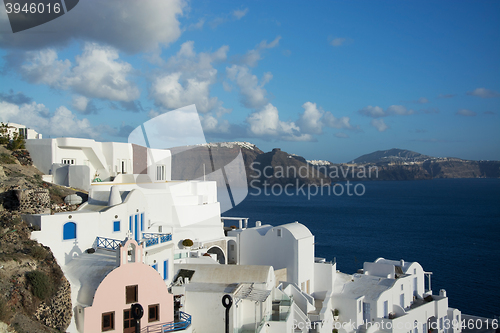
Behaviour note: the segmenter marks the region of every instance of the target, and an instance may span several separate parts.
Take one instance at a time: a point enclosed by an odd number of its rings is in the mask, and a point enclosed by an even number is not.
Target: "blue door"
[[[168,260],[165,260],[163,263],[163,270],[164,280],[167,280],[168,278]]]
[[[138,220],[139,215],[137,213],[135,216],[134,233],[134,238],[138,243],[139,241],[139,236],[140,232],[138,228],[139,221]]]

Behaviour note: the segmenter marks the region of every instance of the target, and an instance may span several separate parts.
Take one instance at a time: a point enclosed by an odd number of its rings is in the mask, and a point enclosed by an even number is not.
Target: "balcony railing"
[[[160,243],[164,243],[172,240],[172,234],[149,233],[148,233],[143,233],[142,235],[145,242],[145,246],[147,247],[155,245]]]
[[[116,250],[118,249],[120,245],[125,244],[122,241],[114,239],[102,237],[96,237],[96,239],[93,248],[96,249],[98,248],[112,250]]]
[[[180,320],[175,322],[171,322],[152,325],[147,326],[140,331],[142,333],[161,333],[177,331],[186,329],[191,323],[191,315],[181,311],[180,314]]]

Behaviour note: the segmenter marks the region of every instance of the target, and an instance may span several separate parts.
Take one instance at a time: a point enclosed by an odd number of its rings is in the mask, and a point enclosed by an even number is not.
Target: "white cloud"
[[[139,89],[133,83],[128,81],[127,77],[132,70],[132,66],[128,62],[118,61],[119,55],[116,49],[89,43],[85,45],[83,54],[76,57],[76,66],[72,68],[71,75],[65,78],[63,84],[69,86],[75,91],[85,96],[120,101],[131,101],[137,99],[140,95]]]
[[[373,127],[375,127],[379,132],[383,132],[389,128],[388,125],[386,125],[383,119],[372,119],[370,123]]]
[[[305,111],[301,114],[297,123],[300,127],[300,128],[304,133],[317,134],[321,134],[323,125],[322,118],[325,111],[318,109],[316,103],[307,102],[302,105]]]
[[[420,97],[416,102],[415,100],[415,103],[420,104],[430,103],[429,102],[429,100],[428,99],[424,97]]]
[[[242,18],[248,13],[249,9],[247,8],[246,8],[242,10],[234,10],[232,13],[233,17],[238,20]]]
[[[0,114],[0,120],[4,122],[9,121],[23,124],[47,136],[47,135],[59,137],[69,136],[74,137],[89,137],[93,138],[98,137],[98,134],[87,119],[79,119],[69,110],[63,106],[56,109],[54,113],[49,113],[47,109],[44,105],[33,102],[29,104],[16,105],[11,103],[4,102],[0,102],[0,108],[2,111]]]
[[[476,112],[466,109],[461,109],[455,113],[458,115],[470,117],[472,116],[476,116]]]
[[[226,60],[228,50],[228,46],[223,46],[213,53],[202,53],[196,54],[193,41],[183,43],[178,53],[167,61],[166,72],[156,77],[151,85],[150,96],[154,99],[155,103],[169,109],[176,109],[191,104],[195,104],[198,111],[205,113],[214,110],[221,112],[226,112],[218,98],[210,96],[210,88],[217,80],[217,71],[212,64]]]
[[[20,69],[24,79],[30,82],[38,84],[46,84],[50,86],[59,86],[63,77],[67,76],[72,63],[68,60],[59,60],[56,50],[50,49],[45,49],[34,52],[29,52],[27,55],[28,62],[22,65]]]
[[[187,30],[201,30],[203,28],[205,21],[206,20],[202,18],[196,23],[190,24],[187,28]]]
[[[316,103],[307,102],[302,105],[304,112],[300,116],[296,124],[300,127],[301,132],[311,134],[321,134],[324,126],[332,128],[353,130],[359,130],[359,126],[355,127],[351,125],[349,117],[342,117],[338,118],[334,116],[331,112],[325,112],[320,108],[317,107]]]
[[[339,129],[358,130],[359,130],[359,126],[354,127],[350,122],[350,118],[345,116],[338,118],[337,118],[330,112],[326,112],[324,116],[324,117],[323,121],[326,126]]]
[[[153,50],[171,43],[178,39],[181,33],[180,24],[178,17],[182,16],[184,10],[187,6],[187,2],[183,0],[150,0],[146,1],[128,0],[118,1],[99,1],[97,9],[95,1],[80,1],[74,10],[52,21],[31,29],[32,33],[19,33],[15,34],[5,33],[0,34],[0,46],[4,48],[38,49],[56,45],[65,45],[73,40],[94,41],[107,44],[130,53],[134,53]],[[0,27],[2,31],[10,31],[10,25],[5,11],[0,12]],[[57,39],[53,33],[38,33],[57,31]]]
[[[388,115],[409,115],[414,113],[414,111],[410,109],[407,109],[405,106],[401,105],[392,105],[387,108],[386,113]]]
[[[369,105],[358,111],[360,114],[371,117],[375,118],[382,117],[386,116],[386,114],[382,108],[377,106],[372,107],[374,106]]]
[[[304,134],[300,133],[300,128],[293,122],[289,121],[285,122],[280,120],[278,110],[276,107],[269,103],[260,110],[252,113],[247,117],[246,121],[249,125],[249,135],[266,138],[274,138],[289,141],[310,141],[314,139],[310,134]]]
[[[373,106],[369,105],[358,111],[362,115],[374,118],[378,118],[393,115],[410,115],[414,113],[414,110],[408,109],[402,105],[391,105],[384,111],[381,107],[377,106]]]
[[[497,92],[489,89],[483,88],[476,88],[475,90],[467,92],[467,95],[476,96],[482,98],[491,98],[500,97],[500,93]]]
[[[267,92],[264,88],[264,85],[270,81],[272,77],[272,73],[265,73],[262,78],[260,84],[256,75],[252,74],[249,68],[245,66],[234,65],[225,69],[229,79],[235,82],[240,91],[240,100],[243,105],[248,108],[258,108],[262,107],[268,103]]]
[[[106,99],[118,101],[130,101],[138,98],[140,93],[136,85],[126,79],[132,71],[132,67],[128,62],[119,61],[119,55],[116,49],[91,43],[86,43],[82,54],[76,57],[75,64],[72,68],[70,60],[59,60],[56,51],[52,49],[46,49],[34,52],[29,52],[26,61],[20,68],[22,76],[29,82],[40,84],[45,84],[58,89],[70,89],[86,97]]]
[[[271,49],[279,45],[279,42],[281,38],[281,36],[277,36],[273,41],[269,43],[268,44],[266,39],[262,41],[253,49],[248,51],[241,59],[241,64],[251,67],[255,67],[257,65],[258,61],[262,59],[262,52],[267,49]]]
[[[335,47],[341,46],[342,45],[346,42],[346,38],[334,38],[330,41],[330,45],[334,46]]]
[[[87,98],[83,96],[73,96],[72,101],[72,107],[78,111],[82,113],[85,113],[90,100]]]
[[[210,114],[206,114],[208,115],[200,116],[203,129],[205,133],[228,133],[229,131],[230,125],[228,121],[223,119],[220,123],[217,118]]]

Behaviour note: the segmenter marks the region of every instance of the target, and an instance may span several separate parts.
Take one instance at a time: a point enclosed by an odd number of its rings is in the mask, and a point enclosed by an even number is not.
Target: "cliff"
[[[54,257],[50,249],[30,239],[31,229],[21,220],[21,214],[50,212],[54,208],[62,208],[62,198],[68,194],[76,192],[66,188],[47,184],[41,181],[41,173],[33,166],[28,153],[24,150],[12,152],[0,144],[0,331],[17,332],[58,332],[65,331],[70,322],[72,312],[70,286]]]

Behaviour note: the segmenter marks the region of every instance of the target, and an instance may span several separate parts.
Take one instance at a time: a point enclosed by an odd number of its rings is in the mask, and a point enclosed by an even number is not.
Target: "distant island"
[[[203,176],[203,171],[201,165],[205,164],[207,173],[216,170],[229,163],[236,157],[240,150],[244,160],[248,184],[263,184],[264,180],[271,184],[305,184],[328,185],[339,181],[394,180],[414,180],[444,178],[500,178],[500,161],[476,161],[450,157],[433,157],[408,150],[395,148],[387,150],[382,150],[363,155],[347,163],[334,163],[324,160],[307,160],[301,156],[285,152],[280,149],[276,148],[269,152],[264,152],[255,145],[247,142],[223,142],[197,146],[192,149],[173,150],[172,175],[174,179],[195,179]]]

